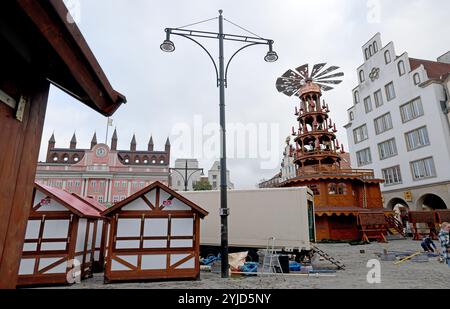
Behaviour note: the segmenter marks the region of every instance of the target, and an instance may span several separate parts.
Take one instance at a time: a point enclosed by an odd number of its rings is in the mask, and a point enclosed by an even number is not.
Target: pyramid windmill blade
[[[309,77],[309,65],[307,64],[305,64],[301,66],[296,69],[297,72],[300,73],[301,77],[304,79],[308,79]]]
[[[339,77],[343,77],[344,75],[344,73],[340,72],[342,73],[338,73],[331,75],[325,76],[315,79],[318,81],[319,81],[332,78]]]
[[[315,77],[317,80],[320,77],[324,76],[334,71],[339,69],[340,68],[336,66],[332,66]]]
[[[292,70],[288,70],[287,72],[282,75],[282,78],[289,79],[293,79],[293,80],[297,79],[301,79],[302,77],[297,73]]]
[[[343,80],[325,80],[323,81],[318,82],[316,83],[323,84],[332,84],[337,85],[343,82],[341,81]]]
[[[333,87],[321,84],[318,83],[319,86],[321,87],[322,91],[329,91],[334,89]]]
[[[315,78],[316,74],[318,74],[326,65],[326,63],[322,63],[314,65],[311,75],[311,78]]]

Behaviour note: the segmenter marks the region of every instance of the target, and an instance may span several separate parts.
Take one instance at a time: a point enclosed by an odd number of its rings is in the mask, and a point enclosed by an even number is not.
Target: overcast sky
[[[334,90],[326,93],[324,97],[331,109],[331,114],[339,129],[339,139],[347,145],[346,133],[343,127],[347,122],[347,110],[352,104],[351,90],[357,85],[356,68],[364,62],[360,47],[379,31],[382,35],[383,46],[394,40],[398,56],[406,51],[413,57],[434,60],[450,49],[448,14],[450,7],[449,0],[368,0],[229,0],[225,1],[211,0],[72,0],[69,4],[82,32],[115,89],[127,96],[128,102],[112,117],[119,136],[119,148],[128,150],[133,133],[137,135],[138,149],[146,149],[150,134],[154,137],[156,150],[163,150],[168,135],[174,143],[171,159],[197,157],[204,168],[208,170],[219,155],[213,133],[219,118],[218,94],[213,66],[209,59],[198,46],[181,37],[172,37],[177,51],[171,54],[161,52],[159,47],[165,37],[164,27],[179,27],[218,16],[218,9],[223,9],[226,18],[263,37],[273,39],[280,58],[277,63],[267,64],[263,59],[267,51],[265,46],[249,48],[237,56],[230,67],[229,84],[226,95],[227,103],[227,121],[231,127],[248,126],[257,128],[256,134],[243,144],[230,137],[229,147],[238,151],[230,154],[229,166],[231,177],[237,188],[254,188],[260,179],[272,177],[279,169],[284,141],[296,124],[293,113],[296,99],[279,94],[275,87],[276,79],[286,71],[306,63],[313,64],[323,62],[339,66],[345,74],[344,82]],[[76,131],[80,148],[88,148],[93,134],[97,132],[99,142],[105,141],[107,119],[57,90],[52,89],[48,107],[40,158],[44,160],[48,140],[54,130],[58,147],[68,147],[71,136]],[[191,28],[217,32],[217,19]],[[216,58],[218,40],[201,40]],[[224,32],[248,35],[240,29],[226,22]],[[191,146],[197,144],[199,128],[204,130],[203,151]],[[241,45],[226,42],[226,52],[229,57]],[[182,128],[190,130],[180,135]]]

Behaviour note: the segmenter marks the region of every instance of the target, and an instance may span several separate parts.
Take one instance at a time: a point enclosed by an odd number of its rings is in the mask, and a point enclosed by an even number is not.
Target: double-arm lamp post
[[[188,160],[186,160],[185,167],[186,168],[172,168],[170,169],[171,173],[172,171],[176,172],[181,176],[184,181],[184,191],[188,191],[189,183],[189,181],[193,175],[201,171],[202,173],[201,172],[202,177],[204,174],[204,170],[201,168],[188,168]],[[184,171],[184,175],[180,172],[183,171]],[[190,172],[190,174],[187,173]]]
[[[219,10],[219,33],[192,30],[177,28],[169,28],[165,29],[166,35],[166,39],[160,47],[163,52],[175,52],[175,46],[171,39],[171,35],[175,35],[183,37],[192,41],[201,47],[207,54],[213,63],[216,72],[217,82],[217,86],[220,90],[220,116],[221,138],[221,158],[220,162],[221,190],[221,207],[220,211],[221,221],[221,234],[222,278],[229,278],[228,245],[228,218],[230,211],[227,205],[227,190],[228,186],[227,177],[226,140],[225,96],[225,90],[228,84],[228,70],[231,62],[237,54],[248,47],[260,45],[268,45],[269,49],[264,59],[267,62],[276,62],[278,59],[278,55],[273,49],[273,45],[274,41],[254,36],[244,36],[228,34],[224,33],[223,21],[224,23],[223,11]],[[209,51],[193,37],[200,38],[218,39],[219,43],[219,66],[216,62]],[[230,41],[241,42],[245,44],[242,48],[238,49],[230,58],[225,67],[224,46],[224,41]]]

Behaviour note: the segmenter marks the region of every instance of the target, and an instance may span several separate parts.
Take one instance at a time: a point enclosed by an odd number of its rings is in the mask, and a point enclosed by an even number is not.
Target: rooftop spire
[[[91,149],[93,149],[97,144],[97,137],[96,132],[95,132],[91,142]]]
[[[136,144],[137,146],[135,134],[133,134],[133,136],[130,146],[131,146],[130,149],[132,151],[136,151]]]
[[[74,133],[70,143],[70,149],[76,149],[77,141],[76,137],[76,133]]]
[[[154,149],[154,145],[153,136],[151,136],[148,144],[148,151],[153,151]]]
[[[112,138],[111,143],[111,149],[112,151],[116,151],[117,149],[117,140],[118,142],[117,133],[117,129],[115,128]]]
[[[49,138],[49,143],[56,143],[55,137],[53,132],[50,139]]]

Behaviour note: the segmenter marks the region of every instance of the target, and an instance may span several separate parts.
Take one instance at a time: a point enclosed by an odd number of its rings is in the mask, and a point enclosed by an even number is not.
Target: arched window
[[[73,157],[73,162],[77,163],[78,161],[79,163],[79,159],[80,160],[78,155],[76,153]]]
[[[369,49],[367,47],[365,50],[365,55],[367,61],[370,57],[369,53]]]
[[[421,83],[421,79],[419,73],[415,73],[413,79],[414,79],[414,83],[415,85],[419,85]]]
[[[53,154],[52,157],[53,162],[57,162],[59,159],[58,155],[57,154]]]
[[[369,50],[369,52],[370,56],[374,55],[374,49],[372,45],[370,45]]]
[[[69,158],[68,154],[64,154],[63,156],[63,160],[65,163],[69,162]]]
[[[363,70],[362,69],[359,73],[360,82],[362,83],[365,82],[365,74]]]
[[[124,159],[125,164],[129,164],[130,163],[130,159],[127,155]]]
[[[403,61],[399,61],[398,66],[398,71],[400,76],[402,76],[406,73],[405,66]]]
[[[359,91],[355,91],[354,95],[354,99],[355,105],[359,103],[360,102],[360,98]]]
[[[351,112],[349,114],[350,121],[353,121],[354,119],[354,114],[355,113]]]
[[[373,45],[374,49],[374,53],[377,53],[378,51],[378,47],[377,42],[374,42]]]
[[[340,195],[347,195],[347,187],[345,183],[340,183],[339,185],[338,183],[337,190],[337,194]]]
[[[328,189],[329,195],[336,195],[337,193],[337,185],[333,183],[328,185]]]
[[[387,50],[384,55],[385,56],[385,60],[386,64],[389,64],[391,61],[391,55],[389,50]]]

